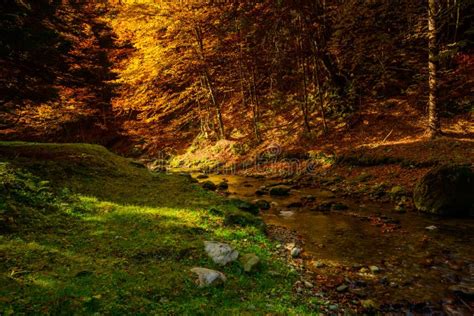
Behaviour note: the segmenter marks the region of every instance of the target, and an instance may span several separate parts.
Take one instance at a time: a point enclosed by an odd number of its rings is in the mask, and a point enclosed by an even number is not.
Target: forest
[[[470,0],[83,0],[0,0],[0,315],[32,314],[295,315],[473,315],[474,306],[474,1]]]

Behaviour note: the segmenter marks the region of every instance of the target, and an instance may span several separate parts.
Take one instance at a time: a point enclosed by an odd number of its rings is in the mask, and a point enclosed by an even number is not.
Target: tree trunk
[[[429,89],[428,112],[428,128],[427,132],[429,137],[433,138],[440,134],[440,124],[438,115],[437,102],[438,101],[437,94],[438,86],[437,77],[438,55],[437,37],[436,14],[437,11],[436,0],[429,0],[428,19],[428,33],[429,55],[428,69],[429,71]]]
[[[219,139],[225,139],[225,133],[223,120],[220,105],[217,100],[212,81],[206,65],[203,70],[203,74],[208,90],[212,105],[213,105],[216,111],[216,115],[218,127],[218,133]],[[198,45],[199,57],[204,63],[206,63],[204,55],[204,49],[202,31],[200,27],[197,26],[194,28],[196,40]]]

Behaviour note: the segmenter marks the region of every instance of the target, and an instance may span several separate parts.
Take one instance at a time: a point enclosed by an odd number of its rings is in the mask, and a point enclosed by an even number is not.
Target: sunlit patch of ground
[[[50,145],[19,143],[0,143],[0,159],[9,166],[10,183],[18,183],[25,200],[2,195],[2,201],[17,206],[28,202],[28,217],[7,219],[9,231],[0,233],[0,313],[5,315],[23,313],[59,313],[196,314],[205,311],[218,314],[239,312],[296,314],[309,313],[317,301],[293,297],[292,285],[297,277],[282,261],[274,258],[271,250],[274,245],[269,242],[261,230],[255,227],[224,226],[222,215],[211,214],[208,210],[212,207],[222,210],[224,214],[235,209],[221,198],[194,185],[185,177],[177,175],[153,174],[132,164],[128,160],[115,156],[99,146],[87,145]],[[229,243],[242,253],[255,252],[263,261],[261,269],[252,274],[243,273],[239,262],[220,268],[205,255],[203,247],[203,240],[217,240]],[[195,277],[189,271],[194,265],[220,270],[229,278],[223,287],[199,289],[194,282]],[[42,211],[33,207],[42,203],[37,198],[48,199]],[[15,176],[25,177],[20,183]],[[44,178],[51,182],[39,184]]]

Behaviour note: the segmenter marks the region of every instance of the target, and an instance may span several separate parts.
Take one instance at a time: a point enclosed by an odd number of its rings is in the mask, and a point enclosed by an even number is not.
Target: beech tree
[[[438,113],[438,81],[437,77],[438,65],[438,53],[437,32],[438,32],[436,19],[438,10],[436,0],[429,0],[428,13],[428,35],[429,55],[428,59],[429,77],[429,89],[428,112],[428,135],[432,138],[436,137],[440,132],[440,123]]]

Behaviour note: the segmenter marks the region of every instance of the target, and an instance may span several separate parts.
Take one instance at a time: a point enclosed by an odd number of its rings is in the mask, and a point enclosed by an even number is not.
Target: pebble
[[[338,305],[331,305],[327,308],[329,308],[329,310],[334,311],[338,310]]]
[[[345,292],[348,288],[349,287],[345,284],[339,286],[335,289],[339,292]]]
[[[375,266],[370,266],[369,268],[372,273],[377,273],[381,271],[381,269],[379,267]]]
[[[326,267],[326,264],[320,261],[318,261],[314,263],[314,267],[317,268],[322,268]]]
[[[426,230],[433,231],[438,229],[438,227],[436,226],[433,225],[425,227]]]
[[[306,288],[312,288],[315,286],[310,282],[308,281],[304,281],[304,284]]]
[[[302,250],[302,249],[298,247],[295,247],[291,249],[291,256],[294,258],[296,258],[301,254]]]

